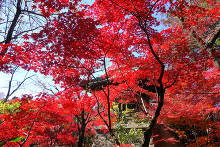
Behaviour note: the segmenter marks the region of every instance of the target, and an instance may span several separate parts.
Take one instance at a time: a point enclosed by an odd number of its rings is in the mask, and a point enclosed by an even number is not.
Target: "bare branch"
[[[27,77],[26,76],[18,86],[17,84],[17,86],[11,93],[12,84],[14,76],[15,73],[18,68],[18,65],[13,72],[10,79],[9,83],[8,90],[6,97],[5,96],[4,102],[8,101],[8,100],[10,97],[11,96],[22,86],[24,82],[34,76],[34,75]]]
[[[17,89],[14,89],[10,95],[10,96],[20,88],[24,82],[34,76],[36,75],[31,75],[33,76],[30,76],[24,79],[16,88]]]
[[[10,39],[12,40],[17,39],[19,36],[25,34],[23,33],[28,33],[28,32],[36,30],[42,27],[43,26],[40,26],[33,29],[31,29],[24,31],[23,31],[15,35]],[[1,43],[0,41],[0,44],[5,42],[6,41],[2,41]]]
[[[23,14],[27,13],[37,15],[42,17],[46,19],[45,16],[39,13],[37,13],[33,11],[25,10],[21,10],[22,15]]]
[[[11,91],[12,83],[14,76],[15,73],[18,68],[18,66],[17,66],[12,73],[9,83],[8,88],[7,94],[4,100],[5,103],[8,99],[9,99]]]
[[[18,0],[17,3],[16,9],[17,9],[14,17],[10,27],[7,34],[6,39],[4,42],[6,44],[10,43],[12,39],[12,36],[14,31],[20,15],[21,13],[21,0]],[[5,48],[0,54],[1,55],[5,55],[8,50],[8,48]]]

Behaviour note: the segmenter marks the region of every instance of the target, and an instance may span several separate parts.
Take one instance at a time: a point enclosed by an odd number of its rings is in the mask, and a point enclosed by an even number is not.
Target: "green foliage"
[[[6,102],[0,101],[0,114],[7,113],[15,113],[19,111],[18,108],[20,107],[20,103],[18,102],[10,103],[12,102]]]
[[[215,43],[216,46],[220,46],[220,38],[218,38]]]
[[[116,129],[116,133],[117,137],[119,140],[121,144],[140,144],[142,140],[143,136],[143,131],[141,129],[131,128],[133,129],[128,129],[122,126],[118,126]]]
[[[16,137],[18,138],[14,138],[7,141],[13,142],[24,141],[24,138],[20,137]]]
[[[7,139],[9,140],[0,141],[0,147],[3,147],[8,141],[11,142],[18,142],[26,140],[25,139],[21,137],[16,137],[18,138]]]
[[[19,111],[20,103],[18,102],[8,102],[0,101],[0,114],[11,113],[15,113]],[[18,138],[14,138],[6,140],[0,142],[0,147],[4,146],[8,141],[11,142],[17,142],[22,141],[25,139],[21,137],[16,137]]]
[[[136,118],[132,120],[139,124],[146,124],[150,122],[150,119],[148,118]]]

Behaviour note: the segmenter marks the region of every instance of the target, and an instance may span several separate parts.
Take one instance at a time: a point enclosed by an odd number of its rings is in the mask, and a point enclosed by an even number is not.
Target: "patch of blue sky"
[[[82,0],[81,3],[84,4],[91,5],[96,1],[94,0]]]
[[[20,83],[24,80],[25,77],[32,77],[27,80],[22,85],[10,98],[16,97],[20,97],[25,94],[30,94],[34,96],[38,94],[40,92],[46,92],[50,94],[52,94],[52,91],[56,92],[57,91],[56,88],[60,89],[58,90],[62,90],[58,85],[54,83],[51,76],[45,76],[39,73],[37,73],[33,71],[28,71],[21,69],[19,69],[14,75],[13,81],[12,83],[12,87],[11,91],[13,91],[18,85]],[[7,74],[2,72],[0,72],[0,79],[1,83],[0,88],[1,97],[2,99],[2,95],[6,95],[8,91],[10,78],[11,78],[11,74]]]
[[[163,13],[154,13],[153,15],[157,20],[158,21],[161,23],[157,26],[153,26],[153,29],[157,30],[158,32],[162,31],[169,28],[167,27],[169,26],[165,26],[163,22],[163,20],[166,20],[167,19],[167,15]]]

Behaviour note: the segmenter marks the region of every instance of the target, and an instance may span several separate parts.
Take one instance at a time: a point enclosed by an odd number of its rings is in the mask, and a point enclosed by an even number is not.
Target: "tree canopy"
[[[87,144],[92,144],[92,138],[100,131],[109,134],[108,138],[112,139],[114,145],[123,143],[115,128],[121,119],[119,109],[114,106],[120,104],[137,103],[140,108],[140,113],[136,113],[138,119],[142,119],[146,126],[139,132],[142,136],[142,147],[149,146],[151,137],[154,139],[152,143],[159,146],[160,142],[182,145],[193,146],[201,145],[210,146],[220,146],[220,131],[219,82],[220,54],[219,49],[220,41],[219,0],[213,0],[95,0],[91,2],[78,0],[37,0],[25,1],[19,0],[13,1],[7,0],[0,3],[0,10],[3,14],[6,9],[14,6],[14,15],[7,13],[0,18],[1,24],[7,24],[2,29],[3,40],[0,45],[0,71],[7,73],[13,73],[13,67],[18,66],[26,70],[32,70],[52,77],[55,82],[60,85],[63,89],[53,95],[41,92],[35,97],[28,95],[11,100],[6,99],[0,103],[0,145],[11,146],[77,146],[81,147]],[[162,133],[157,134],[161,124],[175,135],[167,137]]]

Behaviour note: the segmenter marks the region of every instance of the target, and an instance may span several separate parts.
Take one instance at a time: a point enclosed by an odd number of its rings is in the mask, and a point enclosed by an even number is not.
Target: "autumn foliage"
[[[0,144],[7,146],[81,146],[85,144],[91,145],[96,135],[100,133],[108,134],[108,138],[112,139],[114,144],[121,144],[113,128],[119,120],[114,108],[115,103],[125,103],[134,102],[140,105],[141,109],[140,118],[147,118],[148,128],[143,129],[143,146],[149,146],[150,137],[156,139],[152,143],[156,144],[161,141],[173,144],[192,146],[220,146],[220,131],[219,80],[220,54],[219,49],[220,41],[219,10],[220,4],[218,0],[105,0],[96,0],[92,2],[77,0],[73,1],[65,0],[34,0],[32,8],[37,10],[40,15],[46,19],[44,26],[36,31],[22,35],[22,43],[17,43],[12,40],[5,41],[0,44],[0,71],[10,73],[14,65],[19,66],[26,70],[32,70],[52,77],[55,83],[63,89],[54,94],[40,93],[36,96],[26,95],[0,104]],[[172,137],[163,138],[163,132],[160,140],[154,138],[158,137],[157,130],[158,123],[173,133]],[[134,145],[121,145],[125,147]]]

